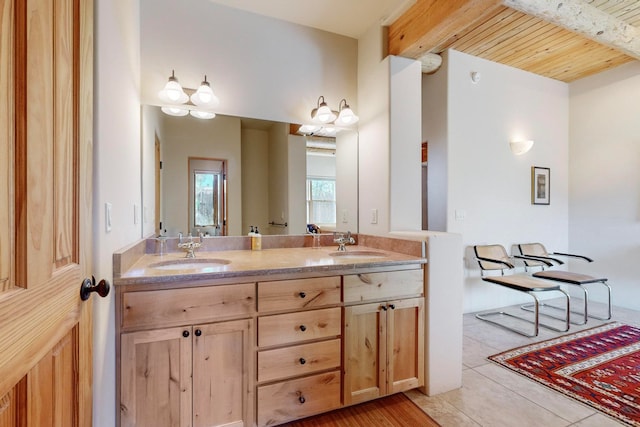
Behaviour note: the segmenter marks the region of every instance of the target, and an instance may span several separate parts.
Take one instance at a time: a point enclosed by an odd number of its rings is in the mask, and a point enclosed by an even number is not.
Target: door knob
[[[92,275],[91,279],[87,278],[84,279],[81,285],[80,294],[82,302],[89,299],[91,292],[96,292],[99,296],[104,297],[108,295],[110,290],[110,286],[109,282],[103,279],[96,285],[94,277]]]

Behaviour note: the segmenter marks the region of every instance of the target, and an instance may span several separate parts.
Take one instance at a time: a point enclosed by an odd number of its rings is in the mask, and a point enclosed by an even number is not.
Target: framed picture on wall
[[[550,205],[550,168],[532,166],[531,171],[531,203],[535,205]]]

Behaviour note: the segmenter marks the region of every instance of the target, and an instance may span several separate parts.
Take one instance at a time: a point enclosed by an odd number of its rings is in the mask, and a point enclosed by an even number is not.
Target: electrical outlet
[[[376,209],[372,209],[371,212],[371,224],[377,224],[378,222],[378,210]]]
[[[342,210],[342,222],[344,223],[348,223],[348,212],[345,208],[345,210]]]

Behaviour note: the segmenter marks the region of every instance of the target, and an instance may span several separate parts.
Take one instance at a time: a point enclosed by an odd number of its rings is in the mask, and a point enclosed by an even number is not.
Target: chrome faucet
[[[342,252],[342,251],[346,251],[346,249],[345,245],[348,244],[355,244],[355,239],[351,236],[351,232],[347,230],[347,233],[341,232],[334,232],[334,237],[333,241],[339,245],[337,251]]]
[[[187,251],[185,258],[195,258],[195,249],[201,247],[202,241],[202,232],[199,237],[199,241],[195,241],[190,232],[188,235],[187,240],[183,242],[182,233],[179,233],[179,240],[178,247]]]

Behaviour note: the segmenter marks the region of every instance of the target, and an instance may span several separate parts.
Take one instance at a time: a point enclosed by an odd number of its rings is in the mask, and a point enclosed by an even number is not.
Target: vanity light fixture
[[[215,117],[217,115],[213,112],[200,110],[190,110],[189,113],[192,116],[201,119],[211,119]]]
[[[325,101],[324,96],[319,96],[317,103],[317,107],[311,111],[311,117],[313,122],[328,123],[333,122],[337,116],[328,106]]]
[[[316,107],[312,109],[311,114],[312,122],[316,124],[333,124],[336,126],[341,127],[350,126],[356,123],[360,119],[354,113],[346,101],[346,99],[342,99],[339,104],[338,111],[331,110],[325,101],[324,96],[319,96]]]
[[[187,89],[192,96],[187,95],[187,94],[176,78],[174,70],[172,70],[172,74],[164,88],[157,94],[162,103],[161,110],[166,114],[174,116],[184,116],[189,115],[201,119],[211,119],[215,117],[215,113],[209,110],[219,104],[219,100],[211,88],[210,84],[207,80],[206,75],[197,90]]]
[[[346,99],[341,99],[339,106],[339,113],[338,117],[335,122],[335,126],[349,126],[355,123],[359,120],[359,117],[355,115],[349,106],[346,102]]]
[[[510,148],[514,155],[521,155],[526,153],[532,148],[534,144],[534,140],[515,140],[509,142]]]
[[[174,116],[185,116],[189,114],[189,110],[186,108],[182,106],[163,106],[160,110],[166,114]]]
[[[159,98],[164,102],[170,104],[183,104],[188,101],[189,98],[184,91],[182,87],[175,76],[174,70],[172,70],[172,74],[169,78],[165,86],[158,94]]]
[[[205,74],[204,79],[196,92],[191,95],[190,99],[193,104],[199,107],[209,108],[217,106],[219,104],[219,100],[213,91]]]

